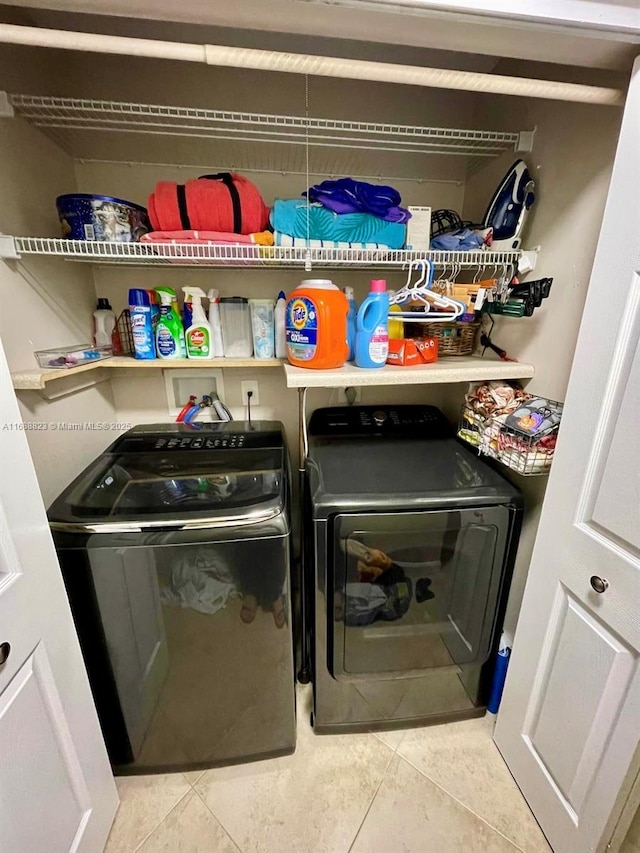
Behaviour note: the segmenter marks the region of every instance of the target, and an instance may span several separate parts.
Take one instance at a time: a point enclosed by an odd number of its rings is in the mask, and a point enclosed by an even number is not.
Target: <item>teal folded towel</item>
[[[276,199],[270,214],[271,226],[277,231],[298,238],[309,238],[313,240],[328,240],[346,243],[374,243],[383,244],[392,249],[399,249],[404,246],[406,239],[406,226],[402,223],[388,222],[370,214],[364,213],[337,214],[318,204],[309,204],[303,199]],[[307,232],[307,205],[309,222]]]

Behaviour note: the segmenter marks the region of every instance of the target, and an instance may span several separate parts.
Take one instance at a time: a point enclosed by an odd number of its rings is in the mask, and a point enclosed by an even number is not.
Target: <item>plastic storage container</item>
[[[56,205],[64,238],[80,240],[119,242],[134,242],[139,240],[141,236],[151,230],[146,208],[122,199],[107,196],[88,194],[68,194],[57,197]]]
[[[93,346],[92,344],[85,343],[66,347],[38,351],[34,353],[40,368],[69,368],[88,363],[109,358],[112,354],[111,348]]]
[[[292,365],[306,368],[321,369],[337,368],[343,366],[348,356],[347,329],[348,301],[344,293],[329,280],[310,279],[304,281],[291,293],[287,304],[286,323],[287,358]]]
[[[274,301],[266,299],[249,299],[253,338],[253,346],[254,356],[258,359],[268,359],[274,357],[275,341]]]
[[[220,307],[224,356],[230,358],[247,358],[253,355],[253,344],[248,299],[241,297],[222,297],[220,301]]]

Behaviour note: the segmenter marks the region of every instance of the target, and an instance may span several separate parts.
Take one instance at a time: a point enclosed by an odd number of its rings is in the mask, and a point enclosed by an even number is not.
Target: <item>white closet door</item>
[[[0,792],[0,848],[3,853],[97,853],[103,849],[118,804],[117,795],[33,467],[3,349],[0,344]]]
[[[640,59],[634,67],[609,194],[569,386],[563,420],[520,615],[508,678],[495,732],[497,744],[556,853],[584,853],[604,850],[631,778],[638,774],[640,759],[640,389]]]

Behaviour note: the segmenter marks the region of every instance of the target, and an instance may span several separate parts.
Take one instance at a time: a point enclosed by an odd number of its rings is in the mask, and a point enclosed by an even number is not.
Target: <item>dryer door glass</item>
[[[483,664],[490,654],[511,514],[507,507],[495,506],[489,508],[389,514],[342,514],[334,518],[333,571],[328,573],[330,616],[328,635],[333,640],[329,664],[335,678],[379,677],[386,678],[429,670]]]

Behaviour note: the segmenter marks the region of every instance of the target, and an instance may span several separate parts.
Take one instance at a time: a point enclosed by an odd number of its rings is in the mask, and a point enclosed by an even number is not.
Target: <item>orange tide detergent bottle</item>
[[[326,369],[341,367],[348,357],[347,330],[347,317],[349,306],[345,294],[329,280],[317,279],[309,279],[303,281],[289,296],[286,313],[286,349],[289,362],[293,365],[305,368]]]

